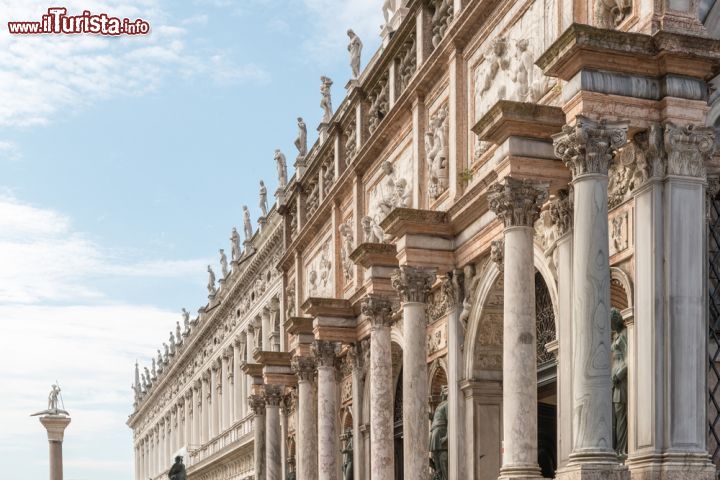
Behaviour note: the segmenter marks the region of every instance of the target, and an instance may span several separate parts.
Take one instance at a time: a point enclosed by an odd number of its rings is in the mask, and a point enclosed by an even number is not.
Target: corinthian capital
[[[436,273],[435,269],[425,268],[418,268],[407,266],[400,266],[392,275],[391,282],[393,287],[398,291],[403,302],[415,302],[426,303],[432,286],[436,278]]]
[[[558,191],[555,197],[550,201],[549,216],[555,230],[555,238],[559,239],[568,233],[572,227],[573,221],[573,208],[570,195],[568,190],[563,189]]]
[[[265,398],[261,395],[253,394],[248,397],[248,403],[250,408],[255,415],[265,415]]]
[[[362,315],[370,320],[373,329],[385,327],[390,327],[392,323],[392,315],[391,302],[387,298],[377,295],[368,295],[361,300],[361,311]]]
[[[679,126],[668,122],[665,126],[664,141],[668,164],[668,174],[705,178],[706,174],[705,164],[713,155],[715,148],[715,134],[712,127],[708,127],[692,125]]]
[[[596,122],[579,115],[574,125],[565,125],[560,133],[553,135],[555,155],[565,163],[571,171],[574,178],[586,174],[608,174],[609,165],[616,150],[627,143],[627,122],[608,122],[604,121]]]
[[[294,356],[291,360],[291,367],[293,371],[297,376],[300,381],[313,381],[316,373],[316,364],[314,359],[310,357]]]
[[[337,367],[338,363],[337,357],[340,352],[340,344],[337,342],[317,340],[313,344],[312,349],[315,355],[318,367]]]
[[[282,390],[280,386],[274,385],[265,385],[264,390],[264,395],[266,406],[279,406],[282,399]]]
[[[520,180],[510,177],[506,177],[503,183],[495,183],[489,189],[488,203],[489,207],[504,223],[505,227],[523,226],[532,228],[539,215],[541,207],[548,197],[548,183],[529,180]]]

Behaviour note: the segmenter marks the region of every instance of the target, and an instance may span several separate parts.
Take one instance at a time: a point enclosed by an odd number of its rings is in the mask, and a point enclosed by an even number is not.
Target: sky
[[[249,205],[254,220],[258,217],[258,180],[264,179],[273,193],[277,182],[272,152],[278,147],[293,159],[297,116],[304,116],[313,143],[321,115],[319,87],[321,74],[333,77],[333,105],[340,105],[350,75],[346,31],[350,27],[364,40],[363,65],[380,45],[381,0],[70,0],[62,1],[0,0],[0,462],[5,480],[38,480],[47,478],[47,437],[33,412],[45,409],[51,384],[58,380],[72,421],[64,439],[65,480],[132,479],[132,436],[125,423],[132,409],[133,362],[144,365],[167,338],[184,306],[193,312],[206,302],[206,264],[218,265],[217,249],[228,249],[232,226],[242,229],[242,204]],[[66,6],[71,15],[84,11],[145,20],[151,24],[151,35],[131,37],[77,35],[10,36],[6,21],[37,20],[51,6]]]

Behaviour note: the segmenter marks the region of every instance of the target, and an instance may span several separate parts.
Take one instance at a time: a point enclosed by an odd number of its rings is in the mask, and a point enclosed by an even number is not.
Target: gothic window
[[[556,334],[554,313],[552,302],[548,288],[541,274],[536,271],[535,278],[536,325],[536,333],[537,341],[536,345],[537,351],[537,365],[539,367],[548,362],[554,361],[553,354],[546,351],[545,345],[555,339]]]

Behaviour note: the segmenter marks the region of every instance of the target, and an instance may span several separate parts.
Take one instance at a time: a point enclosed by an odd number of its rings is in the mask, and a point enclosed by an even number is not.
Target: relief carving
[[[353,218],[351,217],[346,222],[341,224],[339,228],[339,231],[341,235],[341,261],[344,278],[346,284],[352,281],[354,277],[354,264],[350,257],[350,255],[355,248],[353,230],[352,226]]]
[[[447,190],[449,181],[447,135],[448,137],[448,113],[447,106],[443,106],[430,118],[428,131],[425,135],[425,141],[426,159],[428,171],[428,192],[431,199],[436,199]]]

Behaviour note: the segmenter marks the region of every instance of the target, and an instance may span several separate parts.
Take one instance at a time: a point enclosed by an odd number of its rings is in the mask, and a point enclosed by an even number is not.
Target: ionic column
[[[429,440],[428,401],[429,389],[428,382],[426,336],[427,319],[425,310],[428,295],[436,277],[435,269],[401,266],[392,274],[392,285],[400,294],[403,316],[403,333],[405,344],[403,352],[403,431],[404,473],[406,478],[425,478],[428,471],[428,462],[427,447]]]
[[[281,448],[280,415],[281,387],[273,385],[265,385],[265,407],[266,437],[266,480],[282,480],[282,469],[281,465],[282,455]]]
[[[229,425],[229,405],[230,407],[229,398],[230,394],[229,381],[229,358],[226,351],[222,353],[221,360],[221,369],[220,373],[221,377],[219,384],[221,385],[220,392],[219,425],[220,425],[219,432],[223,432]]]
[[[338,389],[338,381],[337,356],[341,344],[334,342],[317,340],[313,345],[313,349],[317,361],[318,381],[318,480],[336,480],[338,472],[339,435],[337,421],[337,416],[339,408],[337,395]]]
[[[315,380],[316,368],[315,359],[307,357],[294,356],[291,362],[292,368],[298,378],[298,393],[297,416],[298,422],[296,438],[296,456],[298,480],[317,480],[318,476],[317,469],[318,450],[317,440],[317,406],[315,399],[313,384]]]
[[[211,421],[210,426],[210,434],[208,440],[215,438],[219,432],[219,427],[220,403],[218,398],[221,393],[222,385],[219,378],[220,374],[220,366],[217,361],[213,361],[211,368],[210,383],[210,417]]]
[[[537,462],[537,382],[535,289],[533,252],[534,223],[539,217],[540,208],[547,198],[548,184],[506,177],[503,184],[497,183],[491,186],[488,200],[490,208],[504,224],[504,256],[503,361],[503,464],[500,471],[500,479],[518,479],[541,478],[540,469]]]
[[[617,458],[612,446],[612,395],[610,349],[611,344],[610,311],[610,279],[608,223],[608,169],[615,150],[626,143],[627,123],[597,123],[578,115],[575,126],[564,126],[563,132],[554,136],[555,153],[571,170],[573,177],[574,198],[573,281],[573,436],[575,440],[567,467],[571,474],[583,478],[589,475],[608,475],[619,470]]]
[[[210,373],[207,371],[202,374],[202,381],[201,400],[202,404],[201,409],[202,413],[201,426],[201,444],[204,444],[208,442],[210,438],[210,432],[211,406],[210,404],[211,396]]]
[[[266,443],[265,426],[266,428],[265,413],[265,400],[262,396],[253,394],[248,398],[249,406],[254,415],[253,425],[254,431],[254,450],[255,480],[266,480],[266,472],[265,465],[266,457],[265,453]]]
[[[377,295],[369,295],[361,300],[361,314],[371,321],[369,378],[370,382],[370,431],[371,441],[370,448],[371,464],[370,477],[374,480],[393,480],[395,475],[394,466],[394,420],[391,343],[390,329],[392,322],[391,313],[391,304],[389,300]],[[359,444],[359,437],[355,442]]]
[[[243,386],[245,381],[241,369],[242,362],[241,353],[241,340],[237,338],[233,344],[233,386],[234,390],[233,407],[233,424],[242,418]]]

